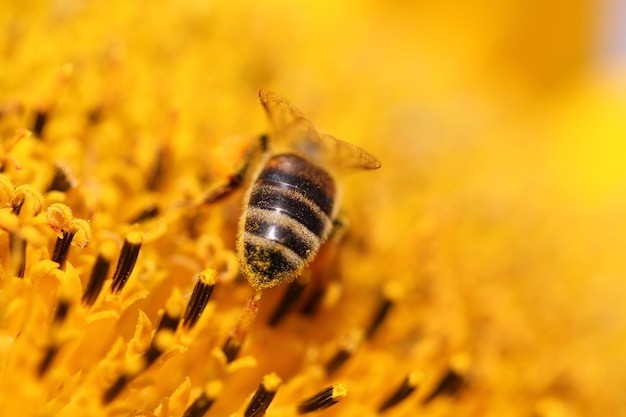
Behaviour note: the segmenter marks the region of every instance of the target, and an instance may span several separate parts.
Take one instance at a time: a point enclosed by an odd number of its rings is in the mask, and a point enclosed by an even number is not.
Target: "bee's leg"
[[[328,240],[332,244],[336,244],[340,243],[343,238],[349,227],[349,222],[346,216],[340,215],[333,222],[331,232]]]
[[[311,273],[315,276],[311,281],[310,290],[300,309],[300,313],[306,316],[314,315],[322,303],[327,307],[336,303],[341,293],[342,289],[340,274],[340,245],[349,227],[349,222],[347,218],[343,216],[339,216],[334,220],[330,235],[327,241],[321,249],[316,260],[311,267]]]
[[[334,220],[330,235],[328,240],[322,248],[314,264],[299,277],[288,285],[280,301],[275,308],[268,322],[269,326],[276,327],[297,305],[304,296],[305,300],[300,310],[303,315],[312,315],[326,294],[329,286],[336,280],[336,271],[338,267],[338,263],[337,248],[343,237],[348,227],[348,222],[346,218],[342,217]],[[311,274],[316,275],[311,283]]]
[[[217,202],[229,196],[241,186],[248,174],[253,163],[258,156],[266,153],[268,139],[267,135],[260,135],[257,143],[253,144],[248,150],[242,161],[240,168],[233,174],[229,178],[227,183],[208,193],[202,200],[202,204],[209,205]]]

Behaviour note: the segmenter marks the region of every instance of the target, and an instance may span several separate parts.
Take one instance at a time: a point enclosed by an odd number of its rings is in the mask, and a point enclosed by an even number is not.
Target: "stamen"
[[[42,210],[44,199],[40,192],[30,185],[22,185],[15,187],[13,198],[10,205],[13,207],[13,212],[17,215],[19,215],[24,204],[28,206],[28,211],[27,215],[37,216]]]
[[[216,282],[216,272],[212,269],[205,269],[200,275],[195,285],[184,314],[183,326],[187,328],[192,328],[200,318],[209,301]]]
[[[50,226],[57,234],[61,235],[63,230],[68,230],[70,223],[73,219],[73,215],[71,209],[67,205],[60,203],[55,203],[50,205],[47,209],[47,219]]]
[[[31,130],[33,134],[36,138],[41,139],[43,131],[47,123],[49,116],[49,111],[42,108],[38,108],[35,112],[35,116]]]
[[[51,260],[59,264],[59,269],[64,269],[67,258],[72,241],[74,237],[74,233],[71,233],[66,231],[62,231],[62,236],[58,237],[57,238]]]
[[[457,395],[466,384],[466,379],[463,374],[468,370],[470,363],[470,359],[468,355],[464,354],[460,354],[452,357],[447,371],[435,388],[423,401],[423,404],[427,404],[439,396],[444,396],[453,397]]]
[[[165,161],[167,157],[169,151],[167,146],[162,146],[158,150],[152,171],[146,183],[146,188],[151,191],[156,191],[160,185],[163,179],[164,175]]]
[[[234,361],[238,355],[240,350],[242,346],[243,340],[238,340],[231,336],[230,336],[223,345],[222,350],[225,356],[228,364]]]
[[[168,299],[165,310],[153,337],[152,341],[149,347],[139,359],[129,363],[126,370],[105,392],[102,400],[105,405],[117,397],[128,384],[131,381],[156,361],[166,350],[172,343],[174,335],[180,321],[180,314],[182,309],[178,302],[179,294],[175,294]]]
[[[66,168],[62,166],[57,164],[55,167],[55,171],[54,176],[46,192],[57,191],[65,192],[75,186],[75,181],[71,178]]]
[[[336,404],[347,395],[347,388],[342,384],[336,384],[323,389],[323,390],[311,397],[303,401],[296,407],[299,414],[305,414],[326,409]]]
[[[243,341],[235,339],[234,337],[230,336],[223,345],[222,350],[225,356],[228,364],[229,363],[233,362],[237,357],[242,346]]]
[[[21,213],[30,216],[37,216],[41,211],[43,204],[43,196],[33,187],[29,185],[21,185],[15,188],[10,180],[4,176],[0,176],[0,190],[9,200],[9,204],[12,208],[12,213],[19,217]],[[9,244],[11,255],[11,265],[13,275],[18,277],[23,278],[25,270],[26,248],[27,243],[23,236],[21,236],[14,232],[9,232]]]
[[[260,298],[260,291],[255,296],[249,300],[239,321],[232,330],[228,338],[222,348],[222,350],[226,357],[228,364],[235,360],[238,355],[247,334],[248,330],[252,323],[258,312],[258,302]]]
[[[352,355],[354,352],[345,348],[341,348],[325,366],[327,374],[330,375],[336,372]]]
[[[392,300],[385,297],[381,300],[379,305],[377,309],[371,319],[368,328],[367,326],[366,337],[367,339],[371,339],[376,331],[381,325],[387,316],[393,304]]]
[[[57,354],[59,349],[56,345],[50,345],[47,349],[39,365],[37,373],[39,377],[42,377],[49,369],[53,362],[53,361]]]
[[[329,360],[325,366],[326,372],[329,376],[339,370],[342,366],[356,351],[360,343],[361,338],[360,333],[355,331],[350,334],[342,341],[339,349],[333,357]]]
[[[22,199],[23,200],[15,201],[15,200],[11,202],[12,206],[12,211],[14,214],[19,216],[24,200]]]
[[[156,333],[167,330],[170,331],[175,332],[181,319],[180,312],[175,312],[179,314],[177,314],[170,312],[166,309],[161,319],[157,328]]]
[[[207,396],[207,395],[204,391],[185,411],[182,417],[202,417],[210,409],[214,402],[216,398],[211,398]]]
[[[162,347],[155,341],[163,334],[157,331],[154,336],[153,340],[148,349],[144,352],[143,357],[145,361],[145,369],[151,365],[162,355],[163,351]]]
[[[286,315],[291,311],[298,301],[307,285],[307,283],[297,279],[289,284],[287,289],[284,294],[282,299],[273,312],[268,322],[269,326],[274,327],[279,324]]]
[[[119,294],[126,284],[134,268],[143,239],[139,232],[131,232],[126,238],[123,245],[112,281],[111,292],[115,294]]]
[[[415,391],[419,383],[423,378],[423,374],[416,372],[411,372],[404,380],[398,388],[382,403],[378,409],[378,412],[381,413],[397,405],[407,398],[409,395]]]
[[[60,269],[64,269],[70,246],[75,236],[77,236],[76,245],[82,248],[87,246],[91,240],[92,236],[90,227],[87,221],[80,219],[74,218],[70,208],[64,204],[60,203],[54,203],[47,208],[47,219],[50,226],[57,234],[57,240],[53,251],[52,260],[58,263]]]
[[[140,223],[154,218],[158,216],[160,212],[158,206],[154,205],[150,205],[145,207],[143,211],[129,221],[130,224]]]
[[[44,99],[42,104],[39,105],[35,112],[35,116],[32,127],[32,131],[36,138],[41,139],[49,118],[50,113],[61,94],[63,88],[67,86],[69,79],[73,72],[73,66],[69,63],[62,66],[56,81],[47,95],[48,97]]]
[[[181,320],[182,306],[182,297],[179,291],[175,290],[168,300],[163,314],[155,332],[151,343],[148,349],[143,355],[144,361],[142,370],[147,368],[157,360],[173,343],[175,333]]]
[[[58,303],[53,320],[56,325],[58,325],[64,322],[65,318],[66,318],[71,306],[70,302],[66,300],[64,302],[63,300]]]
[[[437,397],[442,395],[447,396],[455,396],[461,389],[465,382],[464,378],[454,370],[450,369],[448,371],[430,395],[424,399],[423,403],[427,404]]]
[[[210,409],[214,402],[217,396],[221,390],[221,383],[210,383],[206,388],[194,401],[185,411],[182,417],[202,417]]]
[[[171,111],[169,114],[164,141],[159,148],[157,152],[152,171],[146,183],[147,190],[156,191],[161,187],[163,180],[166,176],[165,174],[166,170],[170,164],[171,154],[171,143],[175,135],[175,130],[179,117],[178,111]]]
[[[382,289],[382,298],[378,307],[371,319],[366,334],[366,339],[371,339],[387,317],[389,312],[405,292],[403,287],[396,282],[392,281],[386,283]]]
[[[130,381],[132,378],[125,374],[121,374],[118,378],[113,385],[106,390],[103,396],[102,400],[103,404],[107,404],[114,400],[122,391]]]
[[[317,288],[312,292],[307,300],[300,310],[300,313],[306,316],[312,316],[317,310],[323,298],[325,291],[323,288]]]
[[[70,247],[75,236],[80,234],[79,240],[75,243],[80,247],[85,247],[91,239],[91,231],[87,222],[80,219],[72,219],[67,227],[61,230],[61,235],[57,237],[57,239],[51,260],[59,264],[59,269],[64,269],[69,252]]]
[[[48,371],[59,351],[59,346],[53,342],[47,349],[38,368],[38,376],[41,377]],[[60,300],[57,306],[53,319],[53,324],[51,330],[53,332],[58,331],[59,327],[65,320],[69,312],[71,305],[68,300]]]
[[[244,417],[258,417],[263,416],[274,398],[278,389],[282,383],[281,379],[277,374],[274,373],[264,376],[263,380],[256,391],[244,413]]]
[[[166,308],[156,330],[150,346],[144,354],[145,364],[145,369],[152,364],[162,355],[176,330],[181,319],[180,315],[180,311],[167,311],[172,309]],[[174,303],[168,303],[168,307]]]
[[[88,306],[93,305],[101,291],[109,271],[110,267],[110,260],[105,257],[101,252],[97,258],[92,271],[88,284],[83,294],[82,303]]]
[[[94,125],[100,122],[102,118],[103,114],[103,107],[102,105],[98,105],[93,107],[88,111],[87,115],[87,119],[90,124]]]

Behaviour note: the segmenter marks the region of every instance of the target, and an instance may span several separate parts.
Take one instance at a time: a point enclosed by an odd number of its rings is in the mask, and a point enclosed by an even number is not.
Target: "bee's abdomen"
[[[294,154],[281,154],[271,157],[252,186],[244,215],[243,233],[241,237],[240,254],[243,269],[252,285],[258,288],[269,288],[294,278],[313,258],[330,231],[335,195],[335,183],[328,173]]]

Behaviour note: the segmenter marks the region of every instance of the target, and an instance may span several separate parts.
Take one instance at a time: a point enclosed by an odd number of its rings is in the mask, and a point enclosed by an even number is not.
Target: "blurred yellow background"
[[[290,99],[323,130],[366,149],[382,161],[382,170],[348,178],[346,211],[351,215],[355,235],[368,241],[371,252],[365,264],[354,267],[375,280],[397,279],[405,282],[408,303],[397,310],[418,324],[392,324],[397,334],[417,329],[446,339],[452,350],[471,351],[482,402],[480,412],[456,411],[457,415],[584,416],[626,416],[626,315],[624,275],[626,268],[626,48],[618,37],[625,13],[618,1],[386,1],[165,1],[7,1],[0,6],[0,101],[19,100],[29,109],[51,100],[57,102],[49,128],[55,137],[75,135],[85,114],[105,102],[142,142],[160,136],[173,112],[178,116],[176,141],[186,144],[177,158],[217,164],[211,157],[222,138],[261,132],[266,126],[257,98],[259,88],[269,88]],[[71,63],[75,71],[67,92],[56,97],[51,91],[62,65]],[[392,354],[414,339],[397,336]],[[111,137],[129,133],[112,125]],[[75,172],[89,172],[89,165],[73,165]],[[57,158],[73,151],[60,147]],[[428,292],[426,306],[419,304]]]

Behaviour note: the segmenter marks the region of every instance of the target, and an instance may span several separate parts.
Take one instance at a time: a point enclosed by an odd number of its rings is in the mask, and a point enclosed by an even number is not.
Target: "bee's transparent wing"
[[[337,169],[375,169],[380,168],[380,162],[374,157],[359,147],[337,139],[330,135],[319,133],[311,121],[304,116],[300,111],[284,99],[267,90],[261,90],[258,96],[274,128],[274,139],[291,148],[299,151],[316,161],[328,164]]]
[[[381,167],[381,163],[373,156],[364,150],[354,145],[338,139],[330,135],[321,133],[319,136],[320,141],[319,146],[320,150],[319,152],[323,154],[322,158],[329,161],[334,166],[344,169],[377,169]]]
[[[260,101],[273,125],[276,134],[294,128],[303,129],[305,127],[314,131],[315,129],[311,122],[296,108],[284,99],[269,91],[263,89],[259,91]]]

